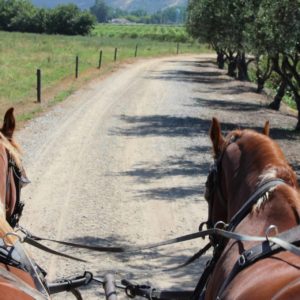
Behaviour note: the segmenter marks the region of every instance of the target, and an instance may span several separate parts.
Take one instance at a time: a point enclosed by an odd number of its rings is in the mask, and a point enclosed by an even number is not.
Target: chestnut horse
[[[215,165],[208,178],[206,196],[209,208],[208,227],[221,226],[235,233],[251,236],[271,237],[298,226],[300,222],[300,197],[296,174],[288,164],[281,149],[269,136],[269,125],[267,121],[262,134],[251,130],[235,130],[223,137],[219,121],[214,117],[210,131],[210,137],[212,142]],[[250,256],[260,248],[262,252],[271,245],[269,244],[253,241],[242,242],[213,236],[210,240],[215,249],[214,254],[215,258],[206,286],[206,291],[198,299],[272,299],[276,300],[289,299],[300,299],[300,257],[283,249],[272,252],[268,252],[243,267],[246,261],[245,253]],[[273,182],[251,205],[248,212],[240,214],[251,196],[262,186]],[[295,241],[299,246],[300,234]]]
[[[23,247],[20,239],[14,231],[12,227],[18,223],[22,211],[23,205],[20,200],[20,190],[23,184],[28,182],[24,171],[22,167],[19,148],[13,139],[13,135],[15,127],[15,119],[13,113],[13,107],[5,113],[3,125],[0,131],[0,296],[1,300],[13,300],[18,299],[22,300],[35,299],[49,299],[48,294],[41,279],[41,275],[37,271],[37,267],[27,254]]]

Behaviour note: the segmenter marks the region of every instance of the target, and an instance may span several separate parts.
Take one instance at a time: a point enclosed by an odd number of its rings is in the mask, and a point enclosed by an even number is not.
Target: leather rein
[[[11,176],[13,176],[14,184],[15,182],[16,196],[16,202],[12,213],[10,217],[7,218],[7,220],[10,225],[10,226],[14,228],[19,222],[24,207],[24,203],[21,200],[21,190],[23,186],[24,186],[31,182],[23,175],[24,172],[19,167],[14,160],[12,156],[9,152],[10,151],[6,150],[7,154],[8,162],[8,166],[6,180],[6,193],[5,197],[6,205],[7,207],[8,199],[10,195]]]
[[[131,254],[137,254],[144,250],[178,243],[198,238],[211,237],[220,238],[224,241],[231,239],[238,241],[256,241],[261,243],[244,252],[237,261],[236,265],[229,277],[223,285],[220,291],[223,291],[238,272],[257,260],[266,257],[283,249],[300,256],[300,249],[293,244],[299,245],[300,225],[278,235],[274,237],[269,236],[269,232],[266,232],[266,236],[251,236],[237,233],[233,231],[240,221],[250,211],[252,206],[256,203],[259,198],[272,188],[286,183],[279,179],[274,180],[262,183],[258,188],[248,199],[238,213],[236,213],[229,224],[222,229],[216,227],[168,240],[139,247],[131,247],[105,246],[81,244],[39,237],[32,234],[18,225],[16,230],[23,233],[24,237],[20,238],[20,242],[24,242],[50,253],[72,259],[78,261],[85,261],[83,260],[54,250],[41,244],[40,241],[48,241],[68,246],[87,249],[92,251]],[[209,276],[212,272],[219,256],[216,256],[216,249],[215,247],[214,256],[204,271],[194,292],[189,291],[192,299],[202,299],[203,291],[208,280]],[[197,253],[186,262],[176,268],[188,265],[207,251],[213,245],[210,241],[206,246]],[[175,297],[169,299],[179,299]],[[154,297],[152,299],[160,299]]]

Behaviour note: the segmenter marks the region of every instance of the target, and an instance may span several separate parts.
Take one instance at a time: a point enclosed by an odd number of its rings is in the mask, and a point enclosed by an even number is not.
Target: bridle
[[[199,229],[201,231],[205,224],[208,229],[216,228],[220,228],[232,233],[238,224],[250,213],[254,204],[271,189],[279,185],[286,184],[282,179],[274,178],[260,183],[254,192],[241,207],[230,220],[228,224],[222,221],[213,222],[212,218],[214,205],[216,205],[215,200],[216,196],[218,197],[222,206],[226,209],[227,203],[221,188],[222,161],[228,146],[237,140],[232,138],[231,138],[219,156],[215,160],[211,167],[207,178],[206,185],[205,198],[208,202],[209,207],[208,220],[200,224]],[[197,285],[193,299],[204,299],[205,287],[214,268],[225,248],[229,239],[221,236],[209,236],[210,244],[213,248],[213,257],[208,263]],[[222,286],[220,290],[222,292],[230,282],[226,281]]]
[[[8,150],[6,150],[7,153],[8,165],[6,180],[5,205],[7,206],[9,202],[9,198],[11,195],[10,193],[11,177],[13,177],[16,193],[16,200],[14,208],[12,214],[7,219],[8,223],[14,228],[18,223],[22,214],[23,208],[24,208],[24,204],[21,200],[21,189],[26,185],[30,183],[30,181],[26,176],[23,168],[18,166],[14,159]]]
[[[204,223],[208,229],[213,228],[224,222],[217,221],[214,225],[212,218],[215,199],[215,193],[220,201],[222,208],[226,210],[227,208],[227,202],[223,192],[221,188],[221,182],[222,164],[223,158],[228,146],[234,142],[231,138],[230,140],[224,148],[221,154],[215,159],[213,164],[211,165],[210,169],[205,185],[206,188],[204,197],[208,203],[209,208],[208,215],[208,220],[200,224],[199,230],[201,231]],[[210,238],[211,243],[214,247],[214,250],[217,246],[218,242],[214,236]]]

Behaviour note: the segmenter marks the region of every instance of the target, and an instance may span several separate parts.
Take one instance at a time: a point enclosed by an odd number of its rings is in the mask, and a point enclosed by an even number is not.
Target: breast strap
[[[232,270],[223,283],[219,291],[219,299],[222,294],[226,288],[238,273],[255,262],[259,260],[270,256],[282,250],[286,250],[290,251],[288,244],[300,245],[300,225],[292,228],[276,236],[276,239],[286,242],[287,246],[283,248],[280,244],[269,242],[271,241],[267,240],[243,252],[235,264]]]

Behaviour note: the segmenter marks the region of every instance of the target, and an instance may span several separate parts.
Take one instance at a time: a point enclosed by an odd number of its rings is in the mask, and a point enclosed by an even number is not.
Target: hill
[[[160,10],[173,6],[182,5],[187,5],[188,0],[106,0],[107,5],[113,7],[131,11],[141,9],[149,13],[153,13]],[[54,7],[60,4],[73,3],[80,7],[82,9],[87,9],[91,7],[95,2],[95,0],[32,0],[32,3],[40,7]]]

